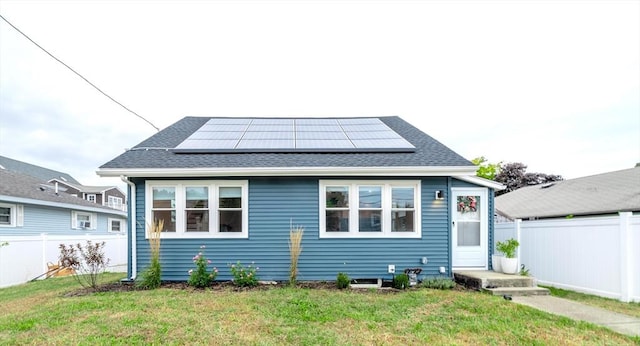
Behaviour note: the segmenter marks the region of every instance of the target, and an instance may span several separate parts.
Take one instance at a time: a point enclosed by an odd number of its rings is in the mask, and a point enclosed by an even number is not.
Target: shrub
[[[59,260],[62,267],[71,268],[74,270],[74,278],[84,287],[97,288],[100,274],[104,273],[109,262],[109,259],[105,258],[104,249],[106,242],[97,243],[93,244],[89,239],[84,247],[79,243],[74,245],[59,244],[60,251]]]
[[[195,270],[189,270],[189,275],[188,284],[195,287],[200,288],[204,288],[210,286],[216,278],[218,270],[215,266],[211,272],[207,272],[207,266],[212,263],[204,255],[202,250],[197,255],[193,257],[193,263],[197,265]],[[203,244],[199,249],[204,250],[205,246]]]
[[[240,261],[236,262],[238,263],[230,265],[231,273],[233,277],[233,281],[234,285],[242,287],[247,286],[247,287],[256,286],[258,283],[258,279],[257,272],[259,269],[259,267],[254,267],[253,262],[245,268]]]
[[[454,288],[456,284],[455,281],[449,278],[441,277],[433,277],[431,278],[427,278],[421,282],[421,287],[425,288],[445,290]]]
[[[161,233],[164,228],[164,220],[156,220],[152,225],[148,225],[147,228],[149,240],[151,256],[150,265],[140,274],[141,280],[136,283],[139,287],[147,289],[154,289],[160,287],[161,283],[161,265],[159,257],[160,257],[160,237]]]
[[[402,273],[395,276],[394,275],[393,282],[393,287],[397,289],[405,289],[409,287],[409,278],[407,274]]]
[[[350,280],[348,275],[347,274],[343,272],[340,272],[337,274],[336,283],[338,289],[343,289],[348,288],[350,284]]]

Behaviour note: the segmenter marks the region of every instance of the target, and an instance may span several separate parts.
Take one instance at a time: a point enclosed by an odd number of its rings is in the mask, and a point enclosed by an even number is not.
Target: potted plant
[[[512,238],[502,242],[496,242],[496,249],[505,255],[501,259],[501,268],[503,273],[508,274],[516,274],[518,270],[516,254],[516,251],[519,245],[518,241]]]

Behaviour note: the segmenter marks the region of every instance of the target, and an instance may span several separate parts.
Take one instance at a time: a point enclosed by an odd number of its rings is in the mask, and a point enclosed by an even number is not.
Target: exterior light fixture
[[[439,190],[436,190],[435,193],[435,199],[438,200],[442,200],[444,199],[444,195],[443,191]]]

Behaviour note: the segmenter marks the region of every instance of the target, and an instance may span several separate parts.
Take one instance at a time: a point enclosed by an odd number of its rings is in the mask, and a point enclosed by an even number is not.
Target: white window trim
[[[14,204],[0,203],[0,207],[5,208],[9,208],[9,224],[0,224],[0,227],[7,227],[5,228],[23,226],[23,206]]]
[[[97,199],[97,195],[95,194],[86,194],[86,200],[93,203],[96,203]],[[93,200],[89,199],[92,197],[93,197]]]
[[[176,199],[175,203],[176,219],[176,232],[161,232],[161,239],[193,239],[208,238],[231,239],[247,239],[249,226],[248,221],[248,180],[154,180],[145,182],[145,219],[149,225],[153,219],[152,213],[153,197],[152,191],[154,187],[175,187]],[[186,187],[208,187],[209,193],[209,232],[186,232],[185,219],[186,196],[185,189]],[[218,196],[220,187],[241,187],[242,232],[220,232],[218,219],[219,203]],[[145,226],[145,238],[150,238],[147,231]]]
[[[320,226],[319,237],[322,238],[422,238],[421,215],[421,184],[419,180],[319,180],[319,222]],[[358,232],[358,226],[359,218],[358,213],[359,209],[358,190],[358,186],[373,186],[375,185],[382,186],[382,201],[383,205],[382,226],[382,232]],[[349,232],[326,232],[326,188],[332,186],[349,186]],[[391,192],[391,187],[411,187],[415,189],[414,201],[415,209],[414,232],[391,232],[392,225],[391,216],[392,207]]]
[[[86,230],[96,230],[97,228],[97,213],[86,212],[82,211],[77,211],[73,210],[72,212],[71,210],[71,228],[73,229]],[[90,217],[90,227],[88,228],[78,227],[78,222],[77,217],[80,215],[89,215]]]
[[[115,233],[123,233],[127,231],[127,224],[126,220],[118,218],[108,218],[108,232]],[[119,221],[120,223],[120,230],[118,231],[114,231],[112,227],[112,223],[115,221]]]

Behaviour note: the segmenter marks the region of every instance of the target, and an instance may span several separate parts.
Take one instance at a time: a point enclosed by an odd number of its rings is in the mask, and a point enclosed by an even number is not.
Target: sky
[[[640,161],[640,1],[234,1],[57,1],[0,0],[0,14],[41,46],[117,100],[162,129],[187,116],[361,117],[398,115],[469,160],[483,155],[491,162],[523,162],[532,171],[574,178],[630,168]],[[157,132],[153,127],[107,98],[0,20],[0,155],[69,173],[85,185],[123,184],[118,179],[97,177],[95,171],[103,164]]]

